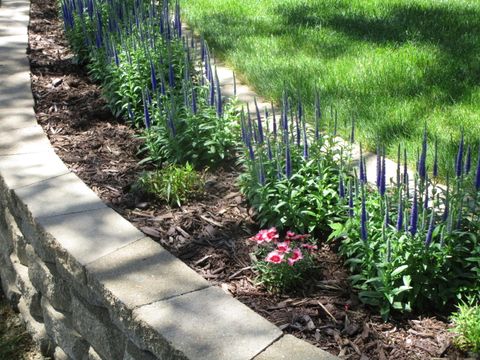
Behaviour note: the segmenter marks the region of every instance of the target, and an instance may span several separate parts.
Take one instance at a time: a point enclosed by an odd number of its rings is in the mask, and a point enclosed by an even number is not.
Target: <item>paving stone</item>
[[[66,215],[55,216],[38,219],[38,223],[49,233],[53,236],[61,247],[70,253],[80,264],[85,265],[98,259],[118,249],[144,237],[144,235],[119,215],[113,210],[109,208],[101,209]]]
[[[339,358],[291,335],[286,335],[270,346],[263,352],[257,356],[254,360],[328,360],[334,360]]]
[[[74,359],[81,359],[88,353],[89,345],[81,336],[78,332],[74,330],[70,319],[62,313],[57,311],[53,308],[45,297],[42,297],[42,306],[44,313],[44,318],[46,330],[48,334],[58,346],[60,346],[66,354]]]
[[[149,238],[144,238],[107,255],[86,266],[88,283],[117,309],[125,309],[120,316],[125,316],[136,307],[210,286],[208,282],[158,244]]]
[[[107,309],[87,304],[76,296],[72,296],[72,320],[74,328],[94,347],[96,352],[105,359],[114,360],[123,358],[125,346],[125,337],[121,331],[111,323]]]
[[[5,156],[0,156],[0,173],[3,178],[6,185],[9,189],[15,189],[37,183],[41,181],[67,174],[70,172],[62,161],[58,157],[52,149],[47,149],[46,151],[32,154],[25,154]]]
[[[129,341],[127,344],[124,355],[123,360],[157,360],[157,358],[147,351],[142,350],[137,347],[131,342]]]
[[[4,133],[9,131],[23,128],[30,127],[37,125],[37,122],[35,116],[34,107],[33,109],[34,103],[33,98],[28,99],[18,99],[14,107],[0,107],[0,132]],[[2,68],[0,65],[0,69]]]
[[[93,210],[107,207],[91,189],[86,186],[76,175],[72,173],[67,174],[56,177],[25,187],[20,188],[15,190],[16,196],[24,203],[35,218],[41,218]]]
[[[45,134],[40,126],[31,127],[9,131],[10,132],[2,134],[2,140],[0,143],[0,156],[41,152],[52,147]]]
[[[165,355],[166,349],[173,348],[188,358],[199,360],[205,359],[212,360],[218,359],[241,360],[251,359],[282,335],[281,331],[272,324],[232,297],[224,293],[221,289],[210,287],[205,289],[144,306],[134,311],[135,321],[145,325],[141,328],[132,329],[135,335],[134,342],[141,347],[147,349],[160,358]],[[143,337],[148,338],[155,336],[152,332],[147,330],[145,324],[158,333],[157,337],[161,338],[161,342],[149,341],[151,348],[146,346]],[[166,348],[165,343],[170,344]]]

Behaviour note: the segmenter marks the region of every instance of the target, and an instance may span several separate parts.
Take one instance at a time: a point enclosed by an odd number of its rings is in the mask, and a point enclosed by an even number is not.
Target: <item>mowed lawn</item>
[[[441,157],[451,165],[454,161],[462,126],[468,144],[478,146],[480,138],[480,1],[476,0],[182,0],[184,16],[197,32],[204,35],[215,54],[235,69],[240,77],[255,88],[259,94],[278,103],[285,85],[299,93],[307,104],[313,105],[315,87],[319,88],[328,115],[331,104],[337,109],[341,120],[356,117],[359,131],[358,138],[373,150],[379,140],[388,145],[390,157],[395,158],[397,143],[405,145],[413,157],[420,145],[425,122],[430,140],[438,139]]]

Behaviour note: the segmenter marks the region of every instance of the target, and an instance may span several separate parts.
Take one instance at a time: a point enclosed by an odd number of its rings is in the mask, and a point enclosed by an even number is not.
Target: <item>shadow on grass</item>
[[[345,35],[355,41],[368,42],[377,45],[388,45],[397,46],[407,43],[432,45],[438,48],[442,54],[437,64],[430,69],[426,79],[427,85],[437,86],[444,94],[446,99],[454,103],[461,100],[470,95],[472,88],[480,84],[480,41],[477,35],[480,31],[480,11],[457,5],[442,5],[422,6],[418,4],[405,4],[393,6],[380,16],[368,15],[359,11],[352,11],[347,4],[342,3],[327,7],[328,4],[317,2],[313,4],[297,3],[288,4],[281,4],[276,9],[277,14],[281,16],[285,29],[292,29],[300,27],[328,27]]]

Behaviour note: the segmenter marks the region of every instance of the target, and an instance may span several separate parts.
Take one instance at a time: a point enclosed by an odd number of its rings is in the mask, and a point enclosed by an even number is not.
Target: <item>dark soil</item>
[[[29,55],[32,75],[32,89],[36,103],[35,108],[39,124],[43,127],[58,154],[72,171],[94,190],[102,200],[141,230],[164,246],[203,276],[284,330],[344,359],[399,359],[461,358],[451,345],[451,336],[444,318],[435,317],[400,319],[385,323],[372,311],[359,303],[348,286],[347,273],[337,255],[326,245],[321,246],[319,253],[320,269],[314,291],[300,296],[273,296],[254,284],[255,275],[249,267],[249,253],[251,249],[248,239],[257,229],[247,205],[235,184],[238,175],[235,169],[224,169],[208,176],[206,195],[197,201],[178,209],[150,200],[139,199],[130,192],[131,185],[145,168],[139,165],[138,149],[141,144],[134,130],[122,121],[113,118],[101,96],[100,88],[89,79],[85,67],[76,64],[63,35],[63,24],[58,20],[55,0],[32,0]]]

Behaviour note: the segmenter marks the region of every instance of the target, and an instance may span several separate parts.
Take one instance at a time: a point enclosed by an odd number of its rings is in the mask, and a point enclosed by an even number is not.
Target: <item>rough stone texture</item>
[[[131,309],[160,300],[208,287],[209,283],[182,262],[176,258],[161,246],[148,238],[144,238],[122,248],[86,266],[89,284],[105,298],[111,299],[113,305],[120,306]]]
[[[153,329],[174,348],[181,352],[189,359],[206,359],[210,360],[221,359],[239,360],[250,359],[268,346],[283,334],[279,329],[244,305],[217,288],[211,287],[167,300],[144,306],[134,311],[135,319],[149,325]],[[161,358],[165,350],[154,342],[148,349]],[[142,336],[148,335],[135,330],[138,340],[143,340]]]
[[[312,345],[307,344],[303,341],[298,339],[291,335],[286,335],[276,342],[255,358],[255,360],[334,360],[338,358]]]
[[[54,360],[71,360],[71,359],[60,347],[56,347],[53,356]]]
[[[28,269],[28,274],[32,283],[39,292],[48,299],[50,303],[56,310],[63,311],[70,311],[70,292],[68,283],[59,276],[54,264],[47,265],[38,258],[33,251],[33,247],[29,246],[29,251],[30,265]]]
[[[63,349],[65,353],[74,359],[82,359],[88,352],[89,345],[75,329],[74,331],[70,318],[63,313],[56,311],[48,302],[47,298],[42,298],[42,306],[44,313],[44,319],[47,332],[51,339]]]
[[[72,312],[73,326],[95,349],[103,358],[110,359],[121,359],[124,353],[125,345],[125,338],[121,331],[112,324],[109,317],[108,312],[105,308],[97,307],[86,304],[77,298],[77,296],[72,296]]]
[[[103,360],[97,352],[91,347],[90,346],[87,356],[83,359],[88,360]]]
[[[147,351],[142,350],[135,346],[132,342],[128,342],[126,347],[125,352],[123,359],[124,360],[155,360],[157,359],[154,355]]]

